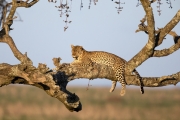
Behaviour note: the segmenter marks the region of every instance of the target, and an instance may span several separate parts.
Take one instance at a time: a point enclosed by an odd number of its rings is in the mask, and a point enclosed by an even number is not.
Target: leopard
[[[71,45],[72,52],[72,56],[74,59],[74,61],[69,65],[76,66],[92,66],[93,64],[94,63],[109,66],[107,67],[111,67],[115,74],[116,81],[112,81],[112,85],[110,91],[111,92],[113,92],[116,86],[117,81],[120,82],[122,87],[121,88],[120,95],[123,96],[125,95],[126,91],[125,73],[125,66],[127,62],[126,60],[114,54],[103,51],[86,51],[82,46],[76,45],[77,46]],[[133,71],[140,81],[141,84],[143,82],[141,80],[141,78],[138,72],[134,69],[134,71]],[[140,86],[142,95],[144,92],[144,90],[142,84]]]

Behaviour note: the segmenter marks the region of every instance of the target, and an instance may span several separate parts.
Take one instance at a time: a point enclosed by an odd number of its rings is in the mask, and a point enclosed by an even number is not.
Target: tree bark
[[[125,69],[127,75],[130,75],[135,68],[136,68],[149,58],[153,53],[155,45],[155,28],[154,17],[151,5],[151,2],[148,0],[140,0],[144,9],[144,10],[146,14],[147,25],[148,37],[149,35],[148,43],[143,47],[141,51],[137,54],[129,61],[128,62]]]
[[[7,63],[0,63],[0,87],[11,84],[22,84],[34,86],[39,88],[45,91],[49,95],[57,99],[62,102],[69,111],[80,111],[82,108],[82,106],[78,96],[76,94],[69,92],[66,88],[67,84],[71,81],[76,79],[83,78],[90,79],[90,80],[98,78],[103,78],[108,79],[112,81],[117,81],[115,74],[111,67],[94,63],[93,66],[71,66],[70,63],[65,63],[61,64],[60,62],[61,58],[53,58],[53,62],[56,67],[54,70],[48,68],[46,64],[39,63],[38,67],[33,66],[33,63],[29,57],[28,59],[27,53],[23,54],[19,51],[15,44],[13,40],[8,33],[11,29],[10,27],[13,23],[13,17],[17,7],[30,7],[34,5],[39,0],[33,0],[29,4],[28,1],[18,1],[14,0],[7,5],[12,5],[11,9],[7,18],[3,17],[3,28],[0,32],[0,42],[8,44],[14,55],[21,63],[16,65],[11,65]],[[154,19],[150,0],[141,0],[141,2],[146,14],[145,18],[143,19],[138,31],[144,31],[148,34],[149,38],[148,42],[139,53],[135,56],[127,63],[126,67],[126,71],[125,78],[127,85],[134,85],[139,86],[141,85],[138,77],[130,74],[132,71],[146,60],[151,57],[160,57],[168,55],[179,49],[180,45],[179,40],[179,36],[175,32],[170,31],[179,21],[179,15],[180,17],[179,10],[177,14],[163,29],[155,30]],[[159,77],[142,77],[142,80],[144,87],[157,87],[169,85],[176,85],[180,80],[180,72],[171,75]],[[175,44],[168,49],[160,50],[154,50],[158,39],[158,46],[168,33],[173,36]],[[6,8],[3,10],[5,11],[3,16],[6,16]],[[143,23],[147,20],[147,26]]]

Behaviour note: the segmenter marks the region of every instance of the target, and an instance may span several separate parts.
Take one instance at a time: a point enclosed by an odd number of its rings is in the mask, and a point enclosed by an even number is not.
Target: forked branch
[[[158,40],[157,38],[158,42],[157,40],[158,44],[156,45],[160,45],[163,41],[165,36],[171,31],[172,31],[173,28],[177,25],[180,20],[180,9],[176,14],[166,26],[162,29],[161,30],[159,36]]]
[[[127,75],[130,75],[133,70],[140,65],[151,56],[152,56],[154,50],[155,44],[155,29],[154,18],[152,9],[151,4],[152,3],[148,0],[141,0],[142,5],[146,14],[147,25],[148,37],[149,35],[148,43],[143,47],[141,51],[137,54],[129,61],[128,62],[126,66],[126,69],[125,70]]]
[[[174,42],[175,44],[170,47],[171,48],[160,50],[155,50],[152,56],[153,57],[160,57],[167,56],[173,53],[179,49],[180,47],[180,36],[179,36],[175,33],[177,32],[171,31],[168,33],[173,36]]]
[[[142,5],[146,14],[144,18],[141,20],[141,24],[138,25],[139,29],[135,31],[137,32],[144,31],[149,37],[148,42],[142,49],[139,53],[134,56],[128,63],[126,67],[126,74],[130,74],[132,71],[134,69],[140,65],[146,60],[151,57],[159,57],[166,56],[174,52],[179,49],[179,36],[174,37],[175,44],[168,49],[158,50],[154,50],[155,48],[161,44],[165,37],[168,33],[170,34],[172,33],[172,29],[177,25],[180,20],[180,10],[179,10],[169,23],[163,28],[156,30],[155,29],[154,19],[152,11],[151,4],[154,2],[149,2],[149,0],[141,0]],[[147,20],[147,26],[145,23]]]

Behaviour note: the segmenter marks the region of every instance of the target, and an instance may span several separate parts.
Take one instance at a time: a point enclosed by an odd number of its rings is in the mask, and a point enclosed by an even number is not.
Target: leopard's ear
[[[71,48],[73,48],[75,46],[71,44]]]
[[[84,50],[83,46],[80,46],[81,50]]]

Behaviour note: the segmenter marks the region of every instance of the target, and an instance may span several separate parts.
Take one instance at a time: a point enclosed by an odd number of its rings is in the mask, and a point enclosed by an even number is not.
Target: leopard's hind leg
[[[122,88],[121,89],[120,95],[123,96],[125,95],[126,91],[126,84],[124,74],[124,67],[126,66],[122,65],[118,67],[115,74],[116,74],[117,81],[118,80],[121,84]]]
[[[126,92],[126,84],[124,79],[125,78],[121,79],[121,85],[122,87],[120,93],[121,96],[124,96]],[[124,77],[124,76],[123,75],[123,77]]]

